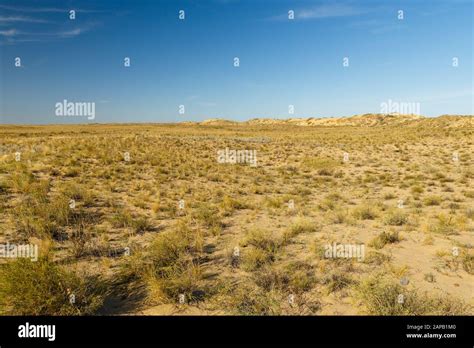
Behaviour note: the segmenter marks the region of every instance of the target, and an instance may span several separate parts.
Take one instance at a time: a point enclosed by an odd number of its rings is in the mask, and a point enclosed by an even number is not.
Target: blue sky
[[[0,1],[0,123],[57,123],[158,122],[195,121],[217,117],[239,120],[261,117],[317,117],[346,116],[380,111],[383,101],[419,103],[421,114],[428,116],[447,114],[473,114],[473,0],[342,1],[252,0],[58,1]],[[95,102],[96,119],[57,117],[54,106],[65,99],[72,102]],[[295,10],[295,20],[288,20],[288,10]],[[131,57],[131,67],[124,67],[124,57]],[[70,9],[76,10],[76,20],[69,19]],[[185,21],[178,19],[179,10],[185,10]],[[295,113],[289,116],[288,105],[294,105]],[[15,57],[21,58],[21,67],[15,67]],[[240,67],[234,67],[234,57],[240,58]],[[349,66],[343,67],[343,57],[349,57]],[[179,114],[179,105],[185,105],[185,114]],[[453,67],[453,57],[458,58],[458,67]],[[399,10],[403,11],[403,20],[398,19]]]

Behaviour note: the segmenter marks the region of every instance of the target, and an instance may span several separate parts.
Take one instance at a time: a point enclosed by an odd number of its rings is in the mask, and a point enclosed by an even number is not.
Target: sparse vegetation
[[[472,150],[472,128],[421,127],[417,125],[373,127],[357,125],[330,127],[248,123],[244,124],[203,125],[102,125],[30,127],[2,126],[0,165],[0,243],[31,243],[39,246],[40,261],[0,259],[0,314],[83,315],[100,313],[127,314],[226,314],[249,315],[379,314],[383,315],[472,314],[473,299],[466,285],[474,281],[472,247],[468,242],[474,230]],[[225,148],[256,150],[259,165],[217,163],[216,152]],[[366,252],[360,259],[342,254],[324,255],[334,245],[364,246]],[[451,155],[459,151],[460,166],[453,165]],[[68,300],[68,291],[74,291],[77,301],[73,306]],[[411,278],[407,286],[399,284],[402,276]],[[22,161],[15,161],[15,151],[22,151]],[[396,301],[400,292],[406,297],[402,305]],[[130,153],[130,161],[125,161],[124,152]],[[372,277],[378,271],[386,275]]]

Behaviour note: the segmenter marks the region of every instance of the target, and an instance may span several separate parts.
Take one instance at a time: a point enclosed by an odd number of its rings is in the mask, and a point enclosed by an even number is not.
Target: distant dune
[[[385,126],[401,125],[408,126],[414,126],[425,125],[431,127],[451,128],[468,127],[474,127],[474,115],[444,115],[437,117],[427,117],[416,115],[394,115],[372,114],[364,114],[362,115],[355,115],[350,117],[328,118],[295,118],[283,119],[257,118],[246,121],[240,122],[216,118],[198,122],[198,124],[212,126],[235,125],[285,125],[308,126],[360,126],[364,127]]]

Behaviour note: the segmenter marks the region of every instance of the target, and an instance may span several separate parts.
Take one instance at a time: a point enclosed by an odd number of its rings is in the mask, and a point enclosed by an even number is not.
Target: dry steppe
[[[241,123],[216,119],[198,123],[166,124],[110,124],[29,126],[0,126],[0,243],[38,244],[40,259],[0,259],[0,314],[67,315],[102,314],[135,315],[375,315],[441,315],[474,314],[474,154],[474,116],[443,116],[436,118],[396,115],[361,115],[349,118],[331,119],[252,120]],[[227,149],[256,151],[257,165],[218,162],[218,152]],[[332,244],[363,246],[363,258],[327,257],[325,247]]]

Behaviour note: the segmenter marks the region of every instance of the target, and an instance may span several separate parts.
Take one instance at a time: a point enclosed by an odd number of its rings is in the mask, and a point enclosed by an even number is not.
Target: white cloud
[[[0,5],[0,8],[5,10],[26,13],[57,13],[68,12],[71,10],[75,10],[76,12],[87,13],[92,13],[101,12],[103,11],[93,10],[77,9],[73,7],[69,8],[42,7],[24,7],[18,6]]]
[[[13,36],[17,34],[17,31],[14,29],[9,29],[11,30],[0,31],[0,36],[12,37]]]
[[[71,38],[78,36],[87,31],[92,27],[88,26],[83,26],[85,27],[80,27],[70,30],[65,31],[39,32],[19,31],[15,29],[12,29],[4,31],[0,31],[0,37],[2,36],[11,44],[15,43],[28,42],[42,42],[60,39],[64,39]]]
[[[315,20],[329,18],[354,16],[366,12],[365,10],[348,5],[344,4],[327,4],[306,8],[294,9],[295,15],[295,20]],[[270,18],[270,20],[288,20],[288,15],[286,12],[285,14]]]
[[[21,22],[26,23],[48,23],[48,21],[42,19],[38,19],[29,17],[19,16],[0,16],[0,24],[5,23],[17,23]]]
[[[68,31],[59,32],[54,35],[56,35],[60,37],[72,37],[77,36],[86,31],[88,30],[85,28],[75,28],[75,29]]]
[[[358,9],[348,5],[338,4],[332,4],[330,5],[324,5],[312,8],[295,11],[295,18],[306,19],[318,19],[336,17],[341,17],[352,16],[363,13],[362,9]]]
[[[23,12],[61,12],[65,11],[64,9],[54,8],[28,7],[23,7],[4,5],[0,5],[0,9],[1,8],[5,10]]]

